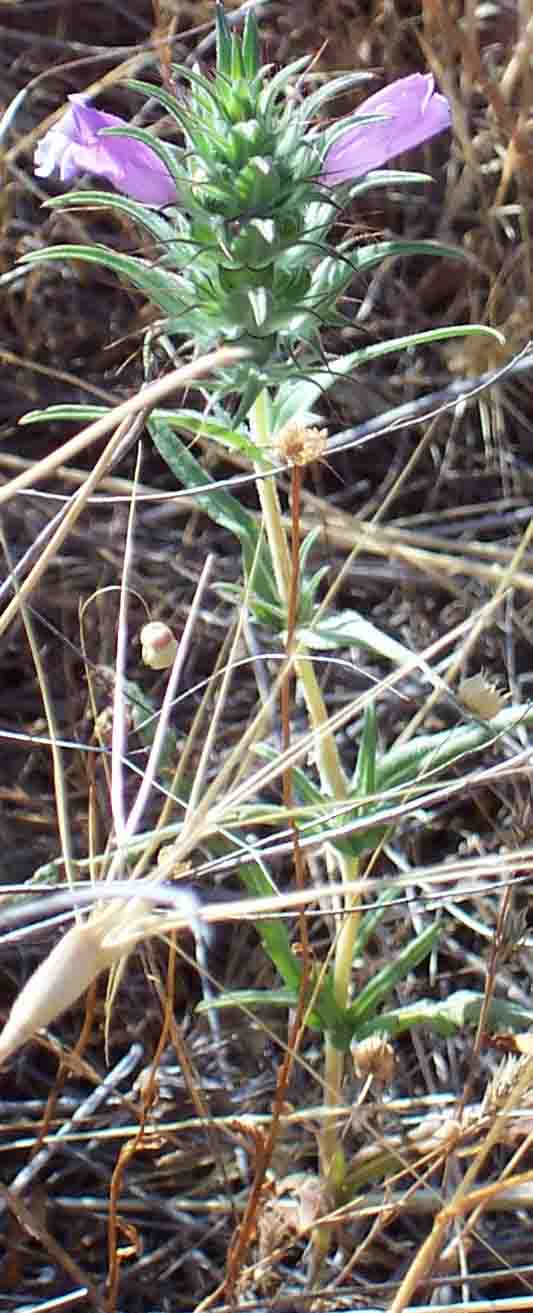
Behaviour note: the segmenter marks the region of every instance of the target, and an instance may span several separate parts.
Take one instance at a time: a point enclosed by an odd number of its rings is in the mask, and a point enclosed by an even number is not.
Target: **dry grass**
[[[0,1074],[0,1187],[6,1246],[0,1277],[0,1310],[77,1308],[142,1313],[227,1307],[230,1296],[244,1309],[319,1310],[420,1307],[533,1308],[531,1135],[533,1116],[528,1038],[488,1037],[484,1021],[446,1040],[419,1029],[394,1041],[395,1071],[387,1085],[350,1072],[339,1117],[349,1166],[349,1197],[336,1216],[337,1246],[316,1274],[309,1263],[310,1237],[331,1204],[317,1187],[317,1127],[325,1115],[319,1038],[293,1025],[288,1044],[284,1013],[220,1012],[218,1040],[196,1007],[201,995],[192,940],[151,940],[131,962],[115,996],[106,1059],[104,988],[21,1051]],[[366,68],[394,78],[429,64],[454,106],[454,145],[438,139],[422,154],[435,185],[403,196],[378,192],[352,216],[361,229],[435,238],[462,246],[467,262],[394,261],[354,292],[353,325],[337,347],[452,323],[487,323],[506,334],[505,349],[473,339],[393,358],[342,384],[328,403],[327,424],[335,437],[412,401],[412,422],[313,467],[302,494],[302,526],[322,525],[315,561],[327,563],[338,606],[355,608],[432,666],[433,686],[418,660],[400,672],[361,648],[318,667],[344,761],[352,761],[368,680],[381,681],[378,711],[382,744],[456,724],[458,679],[483,668],[520,704],[531,696],[531,359],[470,400],[416,423],[432,394],[457,397],[461,383],[510,362],[531,335],[531,130],[533,34],[528,3],[431,0],[274,0],[262,21],[267,49],[274,62],[320,48],[319,69]],[[103,449],[97,443],[48,466],[46,485],[5,498],[1,513],[9,558],[18,563],[37,541],[39,566],[24,597],[45,675],[34,661],[20,597],[4,592],[0,647],[0,831],[9,893],[59,854],[58,777],[47,740],[43,687],[65,749],[60,814],[75,862],[102,851],[110,830],[112,782],[106,757],[83,750],[104,740],[113,699],[117,630],[136,454],[102,467],[97,498],[85,483]],[[367,903],[393,878],[400,889],[357,969],[359,988],[445,905],[446,925],[437,953],[402,986],[400,1002],[470,988],[530,1008],[532,981],[528,906],[531,816],[528,729],[522,728],[457,766],[438,796],[402,797],[399,825],[365,872]],[[132,65],[151,76],[152,35],[171,32],[178,59],[195,54],[211,4],[144,0],[97,0],[84,7],[62,0],[39,7],[6,2],[0,8],[4,103],[29,86],[3,150],[5,177],[0,213],[1,274],[28,250],[62,240],[105,239],[131,251],[139,237],[111,214],[50,213],[31,169],[31,148],[69,91],[101,87],[106,107],[124,112],[129,93],[117,85]],[[34,468],[70,436],[66,425],[17,428],[23,413],[61,400],[122,402],[136,394],[141,375],[138,347],[147,312],[103,271],[74,264],[35,268],[2,285],[1,478],[36,486]],[[142,667],[137,637],[148,613],[183,633],[208,553],[214,579],[236,583],[240,567],[229,535],[202,516],[187,497],[171,502],[172,476],[146,444],[136,488],[136,521],[129,569],[127,677],[161,706],[163,677]],[[252,664],[242,666],[222,699],[204,685],[230,658],[231,607],[212,586],[198,610],[172,723],[176,761],[188,743],[187,773],[197,770],[214,706],[220,719],[204,783],[207,789],[241,743],[260,706]],[[196,888],[216,904],[207,968],[215,989],[256,988],[274,983],[234,869],[214,871],[199,835],[194,857]],[[2,1014],[57,935],[56,928],[37,925],[1,947]],[[310,950],[320,963],[328,953],[333,918],[319,907],[325,876],[322,854],[308,857]],[[77,515],[42,562],[57,501],[84,487]],[[267,832],[276,882],[286,892],[292,881],[291,844]],[[132,763],[144,767],[147,748],[133,730],[126,745]],[[250,1216],[251,1181],[270,1155],[269,1167]],[[251,1222],[238,1264],[230,1266],[243,1216]],[[154,788],[143,825],[160,818],[162,795]],[[203,451],[213,473],[225,478],[237,470]],[[259,664],[269,689],[280,667],[266,656]],[[266,780],[266,798],[279,797],[279,773]],[[131,805],[136,776],[125,775],[125,804]],[[296,919],[295,904],[283,895],[278,906]],[[255,508],[253,484],[239,494]],[[306,728],[298,705],[294,731]]]

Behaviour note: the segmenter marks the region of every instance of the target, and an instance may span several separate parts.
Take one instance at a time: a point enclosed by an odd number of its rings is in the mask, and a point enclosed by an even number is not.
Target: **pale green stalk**
[[[266,475],[261,467],[256,464],[257,486],[265,528],[270,548],[277,587],[281,604],[287,609],[288,601],[290,576],[290,558],[281,509],[274,478]],[[322,733],[317,741],[317,762],[323,790],[337,800],[346,799],[348,784],[338,753],[334,735]],[[314,729],[322,728],[329,718],[312,662],[306,649],[301,645],[295,655],[295,669],[302,686],[310,719]],[[262,393],[255,402],[249,415],[251,434],[255,445],[266,449],[270,447],[271,436],[269,431],[266,393]]]
[[[274,477],[266,475],[261,465],[256,465],[257,486],[280,602],[287,609],[290,583],[290,555]],[[334,987],[337,1001],[344,1010],[349,1000],[354,945],[359,917],[359,909],[353,895],[346,893],[344,906],[345,916],[336,942],[334,966]],[[337,801],[344,801],[348,794],[348,782],[340,760],[334,733],[322,732],[317,739],[316,753],[321,785],[325,793]],[[322,729],[328,720],[327,710],[309,653],[300,645],[294,656],[294,666],[303,691],[310,720],[314,729]],[[341,1184],[345,1169],[343,1152],[335,1119],[326,1119],[320,1139],[321,1164],[325,1180],[334,1187]],[[345,1055],[332,1043],[330,1035],[325,1035],[324,1103],[327,1108],[340,1106]],[[264,391],[256,400],[249,415],[251,436],[256,446],[268,450],[271,444],[271,435],[269,430],[267,397]],[[358,876],[358,860],[335,852],[344,884],[353,881]],[[320,1237],[320,1247],[324,1252],[330,1242],[325,1228]]]

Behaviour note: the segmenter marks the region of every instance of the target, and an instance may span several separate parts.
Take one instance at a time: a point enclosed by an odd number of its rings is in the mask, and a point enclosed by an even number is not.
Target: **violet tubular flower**
[[[58,122],[53,125],[38,144],[35,153],[35,174],[46,178],[58,168],[61,181],[67,182],[82,172],[90,172],[111,182],[116,189],[135,200],[154,206],[163,206],[176,202],[176,188],[173,178],[158,157],[147,145],[133,138],[102,136],[102,129],[129,127],[127,122],[118,116],[95,109],[80,96],[69,96],[70,107]]]
[[[367,98],[360,106],[360,116],[379,115],[374,121],[353,122],[346,132],[338,137],[327,151],[321,170],[320,181],[328,186],[356,180],[369,172],[380,168],[390,159],[425,142],[451,125],[451,114],[447,98],[436,91],[433,76],[416,73],[395,81]]]

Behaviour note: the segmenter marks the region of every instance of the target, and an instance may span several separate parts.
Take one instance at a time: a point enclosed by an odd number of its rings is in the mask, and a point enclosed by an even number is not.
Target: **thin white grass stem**
[[[128,432],[131,437],[131,426],[129,420],[122,423],[105,448],[85,482],[69,503],[63,519],[38,560],[20,586],[16,597],[9,603],[0,617],[0,635],[4,633],[17,612],[20,604],[39,582],[44,572],[74,526],[83,510],[90,495],[111,463],[115,452]],[[144,421],[144,416],[137,415],[132,424],[140,429]]]
[[[196,621],[203,594],[207,585],[213,562],[212,556],[207,556],[176,655],[166,689],[157,726],[143,778],[126,824],[126,840],[129,841],[135,833],[150,794],[164,743],[173,701]],[[122,863],[122,856],[120,852],[114,856],[107,879],[113,878]]]
[[[241,638],[243,626],[244,606],[240,610],[228,660],[222,679],[220,690],[215,702],[205,741],[196,772],[185,817],[184,829],[188,829],[193,813],[200,807],[200,796],[202,792],[222,711],[233,675],[233,660]]]
[[[155,849],[159,847],[168,825],[170,816],[181,806],[184,814],[186,810],[186,802],[180,803],[177,794],[198,736],[201,731],[212,697],[213,676],[197,686],[203,688],[203,696],[194,716],[181,756],[175,767],[171,782],[155,827],[150,836],[148,842],[144,844],[142,853],[132,874],[132,879],[139,879],[149,866]],[[229,633],[224,640],[221,652],[218,657],[215,675],[218,671],[219,660],[224,665],[226,647],[231,641]]]
[[[278,695],[278,691],[285,674],[285,667],[280,671],[278,679],[266,700],[261,706],[244,736],[231,754],[222,770],[217,775],[212,787],[208,789],[201,805],[197,802],[200,790],[197,784],[199,778],[203,781],[204,772],[203,763],[208,761],[207,747],[214,736],[212,731],[216,724],[225,701],[227,688],[235,670],[234,656],[243,630],[244,619],[246,615],[249,593],[253,586],[254,571],[260,548],[259,539],[236,629],[231,645],[230,655],[222,676],[222,690],[217,702],[211,728],[196,777],[190,802],[187,811],[187,820],[192,813],[194,800],[196,828],[203,819],[220,794],[235,766],[237,767],[231,787],[235,788],[238,780],[246,770],[248,763],[248,746],[254,744],[262,733],[266,718],[265,712],[270,710]]]
[[[528,879],[533,866],[533,845],[496,857],[487,865],[487,858],[449,863],[442,867],[426,867],[394,880],[399,890],[407,889],[407,897],[401,894],[390,902],[389,907],[403,907],[415,897],[428,896],[428,886],[434,887],[434,893],[429,895],[432,904],[448,901],[450,881],[461,882],[461,891],[455,898],[469,900],[507,886],[510,881],[523,871]],[[255,921],[263,917],[293,916],[295,911],[313,904],[320,905],[325,896],[351,893],[355,896],[367,890],[377,895],[382,886],[382,879],[365,879],[353,881],[348,888],[344,882],[281,893],[276,892],[260,898],[236,895],[232,900],[206,903],[198,907],[197,916],[198,924],[224,923],[236,920]],[[2,911],[0,925],[0,945],[18,942],[21,929],[10,930],[26,917],[30,921],[21,930],[28,937],[40,928],[43,917],[71,914],[74,905],[84,908],[101,901],[122,901],[131,895],[131,881],[123,879],[99,885],[97,890],[78,884],[71,890],[59,892],[45,891],[39,899],[33,898],[29,904]],[[187,890],[167,884],[158,870],[158,879],[140,881],[134,892],[148,903],[172,910],[193,895]],[[20,893],[19,886],[6,885],[6,893]],[[410,891],[412,886],[421,892],[414,895]],[[441,893],[438,885],[446,886]]]
[[[146,386],[133,397],[111,409],[109,413],[99,418],[48,456],[33,464],[0,490],[0,506],[22,489],[33,486],[56,471],[58,467],[101,438],[113,431],[125,421],[129,422],[141,413],[148,412],[188,383],[246,358],[248,354],[245,349],[224,347],[196,359]]]
[[[122,845],[127,841],[125,801],[124,796],[122,761],[125,755],[126,735],[126,724],[124,688],[128,632],[128,581],[133,552],[133,533],[135,517],[135,493],[140,470],[141,450],[139,445],[131,501],[129,511],[121,582],[116,651],[113,705],[112,748],[111,763],[111,808],[117,844]]]
[[[61,848],[67,880],[71,886],[76,878],[76,868],[73,856],[62,753],[58,740],[58,734],[54,707],[31,616],[27,608],[19,599],[20,612],[30,647],[44,707],[48,728],[52,758],[54,782],[54,794]],[[3,531],[0,530],[2,545],[8,566],[12,571],[12,564]],[[13,582],[16,595],[19,591],[15,578]]]

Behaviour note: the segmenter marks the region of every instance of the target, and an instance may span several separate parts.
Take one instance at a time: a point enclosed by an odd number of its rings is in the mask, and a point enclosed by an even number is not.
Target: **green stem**
[[[348,794],[348,782],[340,760],[334,734],[324,729],[328,720],[327,711],[311,658],[304,647],[300,645],[295,656],[295,669],[303,691],[311,725],[317,732],[317,763],[323,792],[336,801],[344,801]],[[283,606],[287,610],[291,574],[290,555],[275,482],[272,476],[265,476],[261,465],[256,466],[258,492],[279,596]],[[337,939],[333,971],[335,995],[340,1007],[345,1009],[349,1000],[354,944],[359,918],[359,908],[354,896],[347,891],[345,896],[344,919]],[[324,1179],[335,1192],[342,1183],[345,1172],[344,1155],[335,1119],[326,1120],[320,1143],[320,1158]],[[325,1035],[325,1105],[332,1108],[340,1105],[344,1070],[344,1054],[333,1044],[330,1034]],[[249,415],[251,435],[256,446],[268,449],[271,441],[267,395],[264,391],[256,400]],[[358,860],[336,852],[343,882],[347,883],[357,878]],[[323,1255],[330,1244],[330,1228],[321,1228],[317,1235],[317,1245]]]
[[[257,485],[263,520],[270,548],[274,572],[279,596],[283,606],[287,608],[290,583],[290,558],[276,485],[272,475],[258,479]]]
[[[341,1009],[345,1010],[349,1002],[355,941],[360,918],[360,909],[354,895],[347,891],[345,895],[343,923],[337,937],[333,970],[335,999]],[[335,1118],[326,1119],[320,1142],[320,1150],[322,1173],[334,1192],[342,1183],[345,1173],[344,1153],[338,1136]],[[325,1034],[324,1100],[326,1108],[339,1107],[341,1102],[344,1067],[344,1053],[334,1046],[330,1033]],[[338,855],[343,883],[355,880],[358,874],[358,858]]]
[[[311,723],[314,729],[322,731],[317,738],[317,761],[322,786],[325,792],[338,801],[347,797],[348,782],[342,766],[333,734],[323,733],[323,727],[327,722],[328,715],[312,662],[306,649],[300,645],[295,661],[295,669],[302,686]],[[256,465],[257,481],[258,494],[270,549],[278,592],[283,607],[287,609],[290,578],[290,556],[282,514],[274,478],[263,474],[261,467]],[[267,394],[263,392],[256,400],[249,415],[251,434],[255,445],[268,448],[270,441]]]

